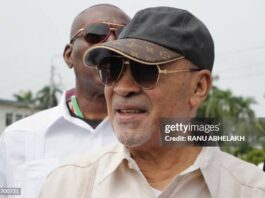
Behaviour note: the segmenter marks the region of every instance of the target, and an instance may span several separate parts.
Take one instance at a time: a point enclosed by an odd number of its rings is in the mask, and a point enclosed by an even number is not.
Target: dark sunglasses
[[[124,27],[126,25],[110,23],[103,22],[99,22],[101,23],[93,23],[89,24],[84,28],[79,29],[73,36],[70,40],[71,45],[77,38],[78,38],[82,36],[84,37],[85,41],[91,44],[95,44],[103,42],[109,37],[111,32],[114,32],[116,37],[118,37],[118,36]]]
[[[160,77],[160,74],[167,74],[185,72],[192,72],[201,70],[196,68],[177,70],[173,70],[169,71],[166,69],[162,69],[157,65],[148,65],[144,64],[131,60],[126,60],[120,56],[110,56],[112,57],[107,57],[102,59],[99,63],[97,67],[99,75],[100,78],[104,85],[110,86],[113,85],[118,82],[122,75],[125,71],[126,66],[124,65],[128,65],[130,66],[130,70],[133,81],[140,86],[145,89],[151,89],[155,87]],[[181,57],[177,60],[185,58]]]

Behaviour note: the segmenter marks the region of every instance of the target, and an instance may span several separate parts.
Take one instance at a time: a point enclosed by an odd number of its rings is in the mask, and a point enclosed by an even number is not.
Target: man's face
[[[72,65],[74,69],[76,77],[76,87],[87,91],[85,92],[94,95],[98,95],[103,96],[104,91],[104,87],[100,81],[96,69],[87,67],[83,63],[83,53],[94,44],[89,43],[81,36],[72,43],[72,47],[71,56]],[[72,27],[71,36],[73,36],[79,29],[87,26],[88,24],[96,22],[106,22],[118,24],[128,24],[128,17],[117,9],[110,7],[99,6],[101,7],[94,7],[87,10],[80,15],[76,20]],[[114,40],[118,38],[116,38],[115,34],[111,33],[106,41]]]
[[[162,117],[189,117],[191,112],[190,103],[190,98],[192,94],[190,82],[191,79],[194,74],[191,72],[184,72],[165,75],[166,74],[161,74],[158,83],[154,88],[149,90],[143,89],[132,81],[128,65],[126,71],[118,82],[114,85],[105,87],[105,93],[109,117],[114,129],[114,131],[120,142],[126,146],[130,147],[149,146],[154,146],[158,144],[159,138],[159,119]],[[185,59],[177,61],[160,67],[168,70],[185,69],[189,69],[191,64]]]

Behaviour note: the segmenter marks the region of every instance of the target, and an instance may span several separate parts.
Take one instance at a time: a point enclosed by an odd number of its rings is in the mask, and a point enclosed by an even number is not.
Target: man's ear
[[[70,68],[74,67],[73,66],[72,58],[71,53],[72,55],[73,45],[71,44],[67,44],[65,47],[63,55],[65,62],[68,66]]]
[[[207,97],[209,91],[212,85],[212,80],[210,71],[206,70],[202,70],[200,71],[195,73],[192,85],[192,91],[190,100],[190,104],[192,108],[197,108]]]

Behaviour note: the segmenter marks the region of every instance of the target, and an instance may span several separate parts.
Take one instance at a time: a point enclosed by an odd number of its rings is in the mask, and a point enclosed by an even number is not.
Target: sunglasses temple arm
[[[194,70],[189,69],[181,70],[177,70],[169,71],[165,69],[161,69],[160,68],[159,73],[164,74],[176,73],[185,72],[196,71]]]

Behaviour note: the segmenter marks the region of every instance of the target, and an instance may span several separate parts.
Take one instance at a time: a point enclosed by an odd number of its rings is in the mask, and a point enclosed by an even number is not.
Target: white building
[[[36,112],[40,111],[40,109],[37,109],[28,105],[24,103],[21,103],[14,101],[0,99],[0,135],[6,127],[14,122],[30,115]]]

